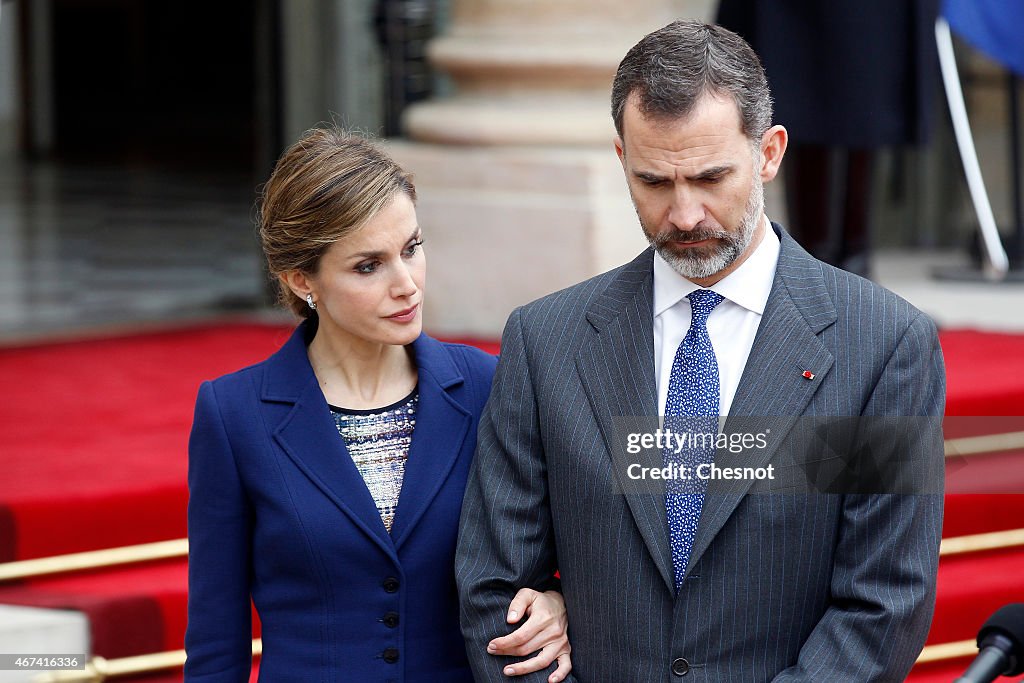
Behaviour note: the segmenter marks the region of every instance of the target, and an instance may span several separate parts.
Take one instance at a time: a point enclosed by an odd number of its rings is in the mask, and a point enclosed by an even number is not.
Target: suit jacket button
[[[392,647],[384,650],[382,654],[384,661],[390,664],[396,663],[399,659],[399,653],[398,649]]]
[[[677,676],[685,676],[689,673],[690,666],[689,662],[683,658],[677,658],[672,662],[671,667],[672,673]]]
[[[387,593],[394,593],[398,591],[400,586],[399,580],[393,577],[388,577],[383,581],[382,585],[384,589]]]
[[[395,628],[399,623],[399,614],[396,612],[388,612],[383,617],[382,621],[387,627],[391,628]]]

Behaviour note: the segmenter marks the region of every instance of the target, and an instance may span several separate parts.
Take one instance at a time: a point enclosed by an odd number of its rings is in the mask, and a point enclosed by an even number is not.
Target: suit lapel
[[[308,360],[305,341],[315,333],[314,322],[308,322],[298,328],[283,348],[268,361],[261,397],[266,403],[293,404],[272,434],[275,441],[302,472],[371,540],[397,561],[397,551],[413,530],[451,472],[468,434],[471,417],[470,412],[449,395],[448,390],[464,381],[462,374],[440,343],[423,334],[412,344],[418,369],[419,407],[401,492],[391,534],[384,527],[374,500],[340,436]]]
[[[363,479],[346,449],[308,360],[304,338],[313,334],[312,323],[306,323],[298,328],[286,345],[269,362],[262,393],[263,401],[275,403],[293,403],[292,407],[273,431],[273,438],[292,461],[353,523],[364,535],[394,558],[395,550]]]
[[[665,517],[664,485],[636,493],[635,484],[625,480],[627,465],[637,463],[646,467],[662,467],[661,454],[653,448],[628,457],[616,429],[615,418],[628,415],[651,423],[637,428],[655,430],[658,426],[653,354],[653,295],[652,250],[648,250],[625,267],[604,292],[588,307],[587,318],[595,330],[591,340],[582,346],[577,359],[578,370],[611,457],[618,485],[624,490],[634,520],[668,588],[674,590],[671,556]],[[749,449],[738,455],[723,449],[716,454],[716,463],[726,466],[759,466],[767,464],[834,364],[834,358],[817,335],[836,321],[835,307],[824,284],[820,263],[806,252],[776,224],[781,243],[780,257],[768,302],[729,414],[738,418],[771,416],[772,437],[764,450]],[[732,483],[727,486],[709,485],[690,562],[691,567],[699,560],[754,482]],[[743,419],[727,420],[724,431],[744,429]],[[809,369],[816,379],[809,381],[802,376]]]
[[[749,431],[752,423],[770,425],[771,435],[766,449],[747,449],[737,454],[719,448],[715,457],[716,464],[728,467],[738,466],[761,467],[769,462],[833,365],[834,358],[817,335],[836,320],[835,307],[824,285],[820,264],[776,225],[781,241],[780,256],[771,292],[724,429],[724,433]],[[752,479],[725,483],[710,482],[689,564],[690,569],[699,560],[752,485]],[[803,371],[811,371],[814,380],[804,378]],[[757,418],[772,417],[764,422]]]
[[[653,348],[653,291],[652,250],[647,250],[624,268],[588,308],[587,318],[593,328],[591,338],[583,343],[576,359],[578,372],[611,457],[616,484],[622,490],[641,535],[658,569],[670,590],[674,590],[666,524],[664,484],[656,481],[654,492],[649,488],[637,492],[636,483],[626,479],[627,467],[635,462],[645,467],[663,467],[659,451],[647,449],[636,455],[627,455],[615,420],[625,417],[646,423],[634,425],[639,429],[652,431],[658,427]]]
[[[423,334],[413,345],[419,374],[419,406],[398,507],[392,526],[391,535],[397,550],[401,548],[450,474],[459,457],[468,434],[472,420],[470,412],[449,394],[448,389],[463,382],[464,378],[441,343]]]

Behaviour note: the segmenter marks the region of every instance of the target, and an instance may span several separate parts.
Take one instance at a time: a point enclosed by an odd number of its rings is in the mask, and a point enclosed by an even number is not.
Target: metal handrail
[[[965,658],[978,654],[978,649],[977,642],[973,639],[933,645],[924,647],[915,664],[923,664]]]
[[[66,572],[180,557],[188,557],[188,539],[176,539],[165,541],[62,555],[4,563],[0,563],[0,582],[37,577]]]
[[[40,674],[33,678],[33,683],[99,683],[109,678],[178,668],[184,665],[186,658],[186,650],[175,650],[108,660],[102,657],[95,657],[87,663],[84,670],[53,671]],[[252,657],[260,657],[262,653],[262,639],[252,639]]]
[[[1024,546],[1024,528],[947,538],[941,540],[940,547],[940,557],[944,557],[983,551],[1003,549],[1020,546]]]
[[[944,443],[945,454],[947,458],[952,458],[964,456],[1024,449],[1024,431],[1013,432],[947,439]]]

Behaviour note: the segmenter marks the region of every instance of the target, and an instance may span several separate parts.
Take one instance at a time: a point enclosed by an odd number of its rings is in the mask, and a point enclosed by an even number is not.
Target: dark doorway
[[[262,162],[267,147],[276,149],[277,112],[275,0],[223,0],[207,3],[164,2],[153,0],[52,0],[53,154],[59,161],[142,164],[175,167],[251,171]]]

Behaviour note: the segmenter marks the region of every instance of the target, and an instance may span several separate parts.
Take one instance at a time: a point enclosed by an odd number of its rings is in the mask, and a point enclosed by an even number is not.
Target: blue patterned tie
[[[691,325],[675,354],[670,375],[665,412],[665,429],[681,435],[710,434],[717,436],[720,392],[720,384],[717,360],[706,326],[707,317],[724,298],[712,290],[700,289],[689,294],[692,316]],[[687,467],[691,479],[668,479],[666,489],[666,507],[676,591],[681,587],[693,545],[706,489],[706,480],[695,478],[698,464],[713,462],[715,449],[708,441],[693,443],[688,440],[686,446],[676,453],[676,447],[671,441],[663,454],[666,465],[676,464]]]

